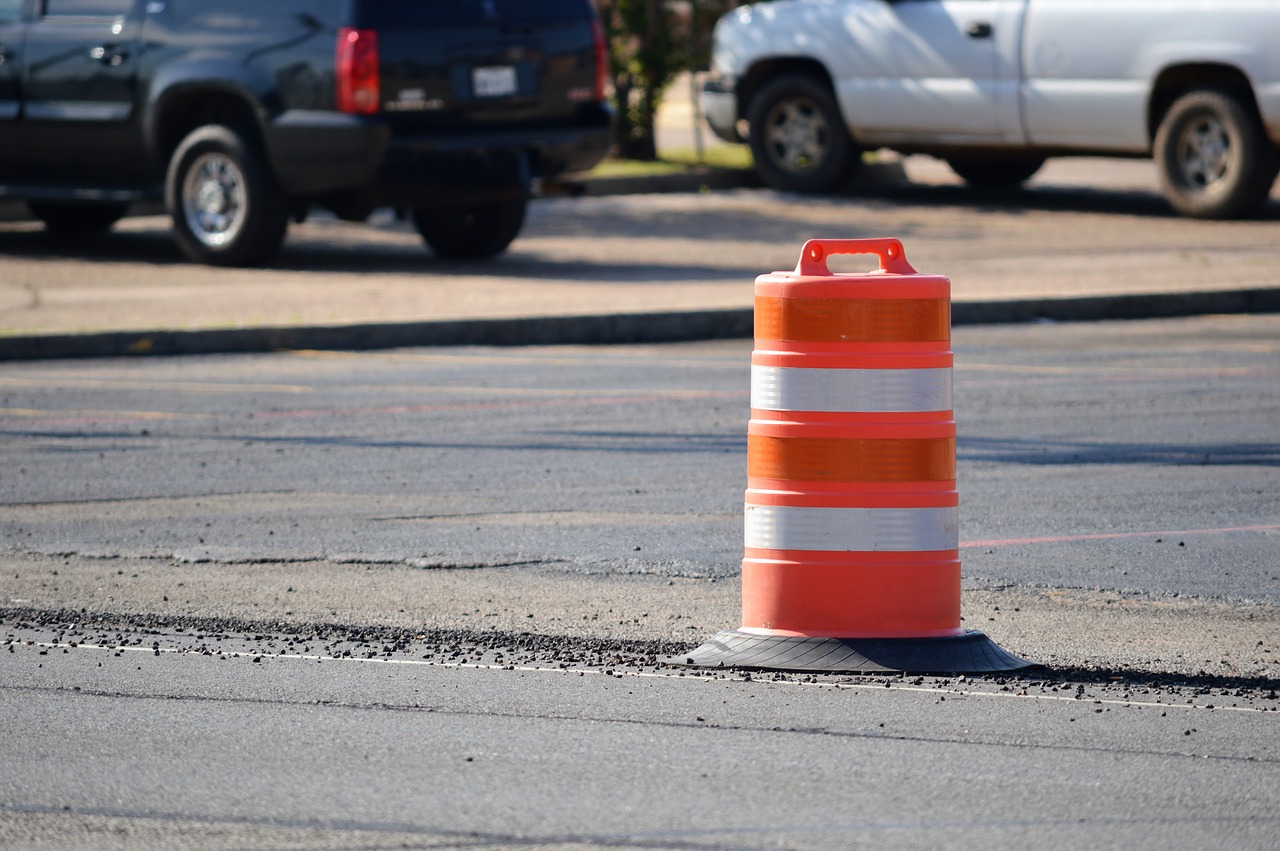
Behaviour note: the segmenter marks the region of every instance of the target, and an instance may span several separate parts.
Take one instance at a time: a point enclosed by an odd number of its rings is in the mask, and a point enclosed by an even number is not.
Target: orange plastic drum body
[[[743,584],[743,631],[762,634],[835,637],[931,637],[960,635],[960,576],[952,376],[949,278],[918,274],[910,267],[897,240],[809,240],[796,270],[760,276],[755,284],[755,346],[752,358],[752,411],[749,425]],[[834,254],[877,255],[881,268],[865,274],[831,274],[825,259]]]

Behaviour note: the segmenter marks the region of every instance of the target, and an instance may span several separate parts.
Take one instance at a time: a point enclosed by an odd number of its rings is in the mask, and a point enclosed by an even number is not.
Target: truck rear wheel
[[[127,204],[102,204],[71,202],[28,202],[28,207],[33,215],[44,223],[47,230],[51,233],[61,235],[82,235],[106,232],[127,213]]]
[[[456,207],[423,207],[412,210],[415,227],[426,243],[439,257],[447,259],[474,260],[488,259],[502,253],[517,236],[523,225],[527,204],[523,198]]]
[[[846,127],[834,96],[828,88],[810,76],[799,74],[786,74],[768,83],[752,98],[748,111],[749,141],[757,170],[768,185],[782,190],[802,192],[820,192],[835,189],[848,177],[859,162],[858,151]]]
[[[256,146],[243,134],[228,126],[206,125],[191,132],[178,147],[170,162],[166,183],[166,201],[173,220],[176,243],[189,259],[210,265],[231,266],[251,266],[263,263],[279,249],[287,230],[289,211],[286,197],[271,176]]]
[[[1182,96],[1172,104],[1159,125],[1154,152],[1164,194],[1173,208],[1181,214],[1202,218],[1236,218],[1257,212],[1267,198],[1280,166],[1280,158],[1253,110],[1230,93],[1214,90],[1197,90]]]

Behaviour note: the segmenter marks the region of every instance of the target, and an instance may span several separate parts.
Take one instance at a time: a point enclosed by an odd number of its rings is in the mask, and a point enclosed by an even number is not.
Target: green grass
[[[645,161],[608,158],[587,174],[593,178],[619,178],[648,177],[681,174],[699,166],[730,169],[752,169],[753,163],[749,148],[744,145],[715,144],[706,146],[700,158],[692,146],[664,149],[659,152],[659,160]]]
[[[684,173],[688,167],[682,164],[663,161],[644,161],[607,158],[585,175],[591,178],[625,178],[663,176]]]
[[[660,151],[660,157],[665,161],[690,165],[703,165],[718,168],[750,170],[754,165],[749,147],[745,145],[714,144],[705,146],[700,158],[693,147],[677,147]]]

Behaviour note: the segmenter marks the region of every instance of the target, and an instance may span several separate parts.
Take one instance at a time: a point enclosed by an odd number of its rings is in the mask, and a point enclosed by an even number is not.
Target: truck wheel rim
[[[1232,151],[1230,137],[1226,127],[1219,119],[1213,116],[1203,116],[1189,123],[1181,134],[1178,145],[1178,163],[1185,183],[1190,187],[1198,189],[1209,188],[1228,176]]]
[[[814,171],[825,160],[829,146],[830,130],[828,123],[814,103],[805,99],[795,99],[778,103],[768,114],[764,134],[765,145],[775,163],[780,167],[793,174],[803,174]]]
[[[193,162],[182,185],[182,205],[185,221],[192,234],[203,244],[212,248],[223,247],[234,241],[243,227],[248,210],[246,186],[243,174],[234,160],[221,153],[209,153],[201,156]]]

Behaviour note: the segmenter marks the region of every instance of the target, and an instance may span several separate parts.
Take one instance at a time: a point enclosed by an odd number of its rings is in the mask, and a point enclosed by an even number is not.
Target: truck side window
[[[134,0],[45,0],[43,12],[44,17],[93,17],[98,18],[123,16],[129,12],[134,4]]]
[[[23,0],[0,0],[0,22],[9,22],[18,20],[22,17]]]

